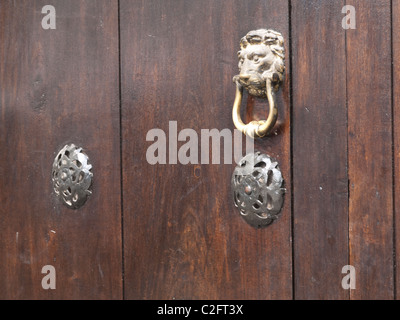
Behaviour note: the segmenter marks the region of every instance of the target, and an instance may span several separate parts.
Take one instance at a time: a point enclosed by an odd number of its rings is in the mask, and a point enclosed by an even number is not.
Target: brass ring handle
[[[232,112],[233,121],[236,128],[251,138],[262,138],[271,132],[277,120],[278,112],[275,101],[275,94],[283,80],[283,76],[285,68],[284,61],[285,57],[284,46],[284,39],[280,33],[269,29],[260,29],[251,31],[241,39],[240,46],[241,50],[238,53],[240,74],[234,77],[233,80],[236,84],[236,94]],[[249,94],[258,97],[267,98],[269,105],[269,111],[267,120],[255,120],[247,124],[243,123],[240,114],[240,108],[244,89],[248,90]]]
[[[272,91],[271,81],[267,79],[266,83],[266,87],[267,97],[269,105],[269,112],[267,120],[258,120],[252,121],[247,124],[243,123],[240,115],[240,111],[243,93],[243,87],[237,83],[235,100],[233,105],[232,116],[235,127],[240,131],[248,136],[252,138],[256,137],[261,138],[265,136],[270,133],[274,126],[277,120],[278,115],[278,111],[276,107],[275,102],[274,94]]]

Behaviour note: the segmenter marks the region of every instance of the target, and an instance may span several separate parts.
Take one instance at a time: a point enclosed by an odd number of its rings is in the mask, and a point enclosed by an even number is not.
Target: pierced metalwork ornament
[[[54,191],[63,204],[72,209],[78,209],[84,205],[88,197],[92,193],[90,189],[91,188],[93,173],[91,172],[92,166],[89,162],[89,157],[81,150],[83,149],[72,144],[68,144],[61,149],[54,160],[52,170],[52,178]]]
[[[282,175],[277,162],[274,161],[267,155],[257,152],[246,155],[239,163],[233,173],[231,182],[233,194],[234,204],[239,210],[241,217],[252,226],[257,228],[266,227],[276,220],[283,204],[285,189],[282,188],[283,182]]]

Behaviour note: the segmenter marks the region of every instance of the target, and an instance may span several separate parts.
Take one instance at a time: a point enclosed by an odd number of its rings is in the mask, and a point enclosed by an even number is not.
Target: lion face
[[[263,91],[265,91],[267,75],[275,59],[275,55],[271,51],[270,47],[263,44],[255,44],[247,46],[247,47],[239,52],[239,70],[240,72],[238,80],[240,84],[248,90],[250,94],[257,96],[263,95]]]
[[[259,29],[261,30],[250,31],[241,41],[241,49],[238,53],[239,65],[240,74],[234,77],[234,81],[244,87],[251,95],[259,97],[266,97],[266,82],[269,78],[272,84],[277,88],[282,80],[284,68],[284,59],[283,38],[280,33],[271,30]]]

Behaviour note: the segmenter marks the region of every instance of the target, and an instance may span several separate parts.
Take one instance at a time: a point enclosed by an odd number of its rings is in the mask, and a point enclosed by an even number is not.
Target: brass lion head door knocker
[[[278,90],[283,80],[285,65],[284,39],[280,33],[269,29],[259,29],[248,32],[240,41],[240,49],[238,53],[240,73],[232,78],[236,86],[236,95],[233,107],[232,116],[235,127],[250,138],[263,138],[271,132],[277,120],[278,112],[275,101],[275,94]],[[234,205],[238,208],[240,215],[247,223],[256,228],[266,227],[276,220],[283,205],[283,197],[285,192],[282,175],[277,162],[267,155],[257,152],[245,156],[239,163],[233,173],[231,183],[233,194]],[[256,120],[246,124],[241,120],[240,110],[243,94],[243,90],[247,90],[249,95],[267,99],[269,106],[268,116],[266,120]]]
[[[278,112],[275,102],[275,92],[279,90],[280,85],[283,80],[283,76],[285,68],[284,61],[285,57],[284,44],[284,39],[280,33],[272,30],[261,29],[252,31],[240,40],[240,51],[238,52],[239,64],[239,75],[234,76],[233,80],[236,84],[236,95],[232,111],[233,121],[236,128],[245,134],[253,138],[258,138],[266,136],[273,128],[276,122],[278,116]],[[240,115],[240,109],[244,88],[251,95],[262,98],[267,98],[269,105],[269,113],[266,120],[253,121],[244,125]]]

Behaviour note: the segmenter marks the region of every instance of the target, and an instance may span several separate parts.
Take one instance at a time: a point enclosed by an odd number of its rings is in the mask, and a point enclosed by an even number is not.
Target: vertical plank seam
[[[391,37],[391,98],[391,107],[392,143],[392,194],[393,226],[393,236],[392,234],[393,242],[393,288],[394,292],[393,296],[395,301],[397,298],[397,277],[396,273],[397,269],[396,264],[396,213],[395,202],[396,198],[395,179],[396,170],[395,159],[395,132],[394,125],[395,127],[394,114],[394,55],[393,32],[393,2],[394,1],[390,0],[390,9],[391,31],[390,35]]]
[[[124,217],[123,184],[123,156],[122,129],[122,84],[121,61],[121,38],[120,5],[120,0],[118,0],[117,4],[118,16],[118,56],[119,78],[119,113],[120,147],[120,191],[121,199],[120,197],[121,219],[121,266],[122,296],[122,300],[125,300],[125,267],[124,252],[125,254],[124,245]]]
[[[351,187],[349,172],[349,116],[348,93],[348,54],[347,35],[347,31],[345,28],[344,32],[345,44],[345,92],[346,114],[346,126],[347,130],[346,139],[346,172],[348,183],[347,188],[348,192],[347,197],[347,229],[348,235],[347,233],[348,245],[348,257],[347,261],[348,265],[352,265],[351,262],[350,236],[350,196],[351,190],[350,185]],[[348,300],[351,300],[351,290],[349,290]],[[343,2],[344,5],[347,5],[347,1],[345,0]]]
[[[293,164],[293,133],[292,129],[293,123],[292,121],[293,117],[293,91],[292,76],[293,72],[292,41],[292,1],[288,0],[288,10],[289,18],[288,16],[289,24],[289,62],[290,66],[289,83],[289,102],[290,126],[289,130],[290,134],[290,148],[289,146],[290,154],[289,158],[290,160],[290,173],[291,179],[290,183],[291,193],[291,206],[290,210],[291,214],[291,224],[290,233],[291,241],[292,279],[292,300],[295,300],[295,267],[294,236],[294,201]]]

